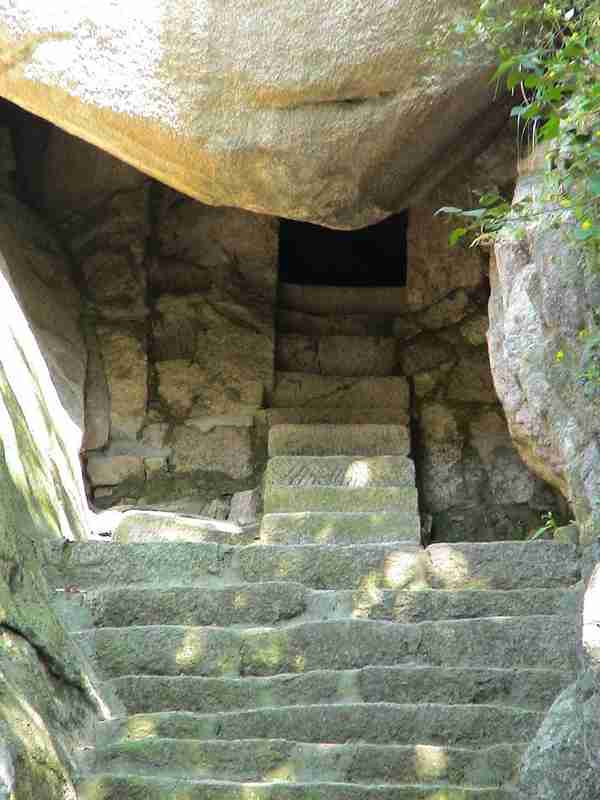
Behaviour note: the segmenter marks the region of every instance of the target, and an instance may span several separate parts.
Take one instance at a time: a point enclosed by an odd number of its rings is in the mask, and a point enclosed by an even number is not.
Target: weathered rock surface
[[[497,243],[491,267],[490,354],[496,388],[506,413],[511,435],[525,461],[547,481],[555,485],[570,501],[578,523],[585,555],[583,571],[586,582],[580,647],[582,671],[577,682],[558,699],[528,750],[523,763],[522,790],[526,799],[592,797],[598,796],[598,758],[600,739],[597,719],[600,694],[600,662],[598,636],[600,586],[596,572],[600,510],[598,434],[600,430],[600,412],[597,400],[587,394],[579,380],[582,370],[582,331],[594,334],[597,326],[594,316],[600,290],[597,273],[586,268],[583,250],[568,235],[572,222],[567,213],[543,207],[543,153],[538,151],[523,167],[514,199],[529,195],[541,213],[524,226],[521,237],[508,227]]]
[[[583,342],[577,335],[589,325],[593,329],[592,312],[600,287],[598,276],[586,269],[582,251],[565,238],[564,231],[554,230],[547,224],[532,224],[525,227],[525,238],[516,239],[509,230],[497,244],[491,270],[492,292],[490,307],[490,355],[496,388],[506,413],[511,435],[525,461],[547,481],[558,487],[570,500],[588,542],[600,523],[599,454],[597,440],[600,429],[600,410],[597,401],[590,401],[578,383]],[[540,190],[542,175],[538,178],[523,176],[517,190],[517,197]],[[556,353],[562,351],[565,357],[557,361]]]
[[[3,195],[0,228],[0,493],[0,537],[2,554],[0,573],[0,758],[2,768],[0,794],[19,800],[75,799],[76,749],[89,741],[90,727],[100,708],[98,688],[89,665],[71,640],[52,608],[54,596],[45,577],[48,544],[87,536],[88,518],[79,457],[81,442],[85,364],[83,341],[77,322],[80,307],[78,295],[69,280],[67,263],[55,241],[28,210]]]
[[[471,8],[471,3],[378,1],[362,5],[346,0],[327,10],[315,0],[301,5],[240,0],[235,5],[214,7],[158,3],[143,11],[133,4],[111,15],[104,6],[84,9],[65,0],[47,5],[20,0],[0,11],[6,66],[0,78],[1,94],[197,199],[212,205],[235,205],[256,211],[343,227],[366,225],[406,206],[408,198],[450,172],[458,159],[471,158],[481,151],[504,117],[487,115],[493,96],[485,55],[475,46],[461,64],[435,55],[442,39],[445,47],[451,21]]]

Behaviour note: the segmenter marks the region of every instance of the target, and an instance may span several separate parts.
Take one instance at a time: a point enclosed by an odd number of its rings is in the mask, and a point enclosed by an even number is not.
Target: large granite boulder
[[[586,394],[580,382],[585,334],[596,328],[593,311],[600,297],[600,275],[587,268],[582,248],[568,234],[568,222],[561,211],[554,218],[548,209],[530,224],[520,226],[522,235],[507,229],[496,245],[490,272],[491,286],[489,344],[491,365],[496,389],[505,411],[512,437],[526,463],[544,479],[558,488],[571,502],[587,544],[600,532],[600,403]],[[543,170],[543,159],[537,158],[525,163],[515,196],[518,200],[528,193],[541,200],[543,174],[535,169]]]
[[[211,205],[226,205],[339,227],[356,227],[372,223],[407,205],[418,192],[425,192],[464,160],[479,153],[504,121],[504,113],[490,113],[495,88],[489,82],[491,61],[476,45],[459,59],[454,52],[460,45],[449,38],[452,22],[475,7],[472,0],[388,0],[321,2],[242,0],[226,3],[155,0],[146,4],[80,4],[65,0],[16,0],[0,7],[2,59],[0,94],[189,195]]]
[[[517,200],[529,194],[539,212],[529,224],[505,229],[496,246],[491,268],[490,330],[488,336],[495,385],[507,417],[511,435],[525,461],[536,473],[559,489],[571,503],[581,534],[584,588],[580,645],[581,668],[577,683],[558,698],[524,757],[521,774],[521,796],[527,800],[587,800],[599,796],[600,734],[600,577],[598,565],[600,558],[600,401],[581,385],[583,348],[589,335],[598,332],[594,312],[600,300],[600,275],[586,266],[587,258],[572,235],[573,225],[566,212],[544,205],[544,155],[539,153],[524,163],[515,196]]]

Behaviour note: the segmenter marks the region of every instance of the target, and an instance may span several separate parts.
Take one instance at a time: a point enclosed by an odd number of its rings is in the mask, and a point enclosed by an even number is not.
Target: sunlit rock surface
[[[208,204],[233,206],[341,227],[364,226],[408,205],[416,193],[432,187],[461,161],[479,153],[499,128],[505,114],[488,113],[494,92],[487,57],[476,49],[459,58],[453,54],[462,43],[446,39],[452,23],[474,3],[443,0],[342,0],[334,4],[239,0],[226,4],[207,1],[151,0],[143,4],[75,3],[70,0],[18,0],[0,3],[0,39],[3,49],[0,94],[117,156],[162,181]]]
[[[0,796],[18,800],[75,800],[73,781],[79,749],[90,734],[90,726],[102,706],[89,665],[71,641],[52,608],[55,595],[47,584],[44,567],[49,544],[67,539],[81,539],[87,537],[88,515],[79,460],[83,423],[83,387],[86,365],[85,350],[78,324],[79,308],[77,293],[70,280],[67,262],[56,241],[31,212],[4,193],[0,199]]]

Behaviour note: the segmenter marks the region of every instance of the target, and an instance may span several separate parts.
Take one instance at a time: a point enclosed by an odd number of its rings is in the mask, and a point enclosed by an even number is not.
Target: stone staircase
[[[520,756],[558,692],[572,681],[575,669],[576,611],[579,565],[576,547],[544,541],[421,545],[414,468],[409,456],[408,393],[404,379],[386,374],[329,375],[342,363],[324,356],[340,346],[338,334],[324,332],[309,344],[321,371],[312,372],[297,333],[280,347],[278,376],[271,413],[262,525],[258,542],[252,532],[204,531],[200,542],[197,525],[178,519],[176,532],[144,542],[143,514],[137,534],[128,529],[129,541],[74,543],[54,552],[55,579],[64,614],[77,640],[97,666],[108,694],[116,693],[122,705],[121,715],[98,724],[95,749],[85,753],[78,789],[80,800],[507,800],[512,797]],[[349,371],[378,349],[368,337],[353,336],[354,357],[345,359]],[[383,373],[392,366],[384,341],[377,371]]]
[[[128,544],[95,542],[71,545],[56,553],[57,573],[71,590],[64,594],[74,635],[123,704],[122,716],[99,723],[95,750],[87,753],[79,788],[80,800],[261,800],[267,798],[398,800],[504,800],[509,797],[520,755],[558,692],[572,680],[575,667],[575,609],[578,562],[575,548],[550,542],[434,545],[424,551],[402,528],[395,541],[390,527],[395,511],[381,512],[385,525],[373,527],[373,540],[342,513],[315,511],[310,525],[289,523],[291,544],[220,544],[177,541]],[[269,485],[284,487],[290,459],[314,457],[275,456],[269,465]],[[396,482],[402,456],[365,458]],[[310,474],[349,474],[340,458],[326,457]],[[323,543],[317,522],[326,513],[337,543]],[[272,531],[268,517],[261,536],[268,541]]]

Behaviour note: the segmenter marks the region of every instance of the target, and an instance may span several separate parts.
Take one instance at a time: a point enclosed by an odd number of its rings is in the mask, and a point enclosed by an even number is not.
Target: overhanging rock
[[[488,60],[483,52],[467,51],[459,64],[452,52],[462,45],[447,40],[453,21],[472,10],[473,2],[442,0],[344,0],[324,6],[319,0],[234,0],[225,4],[202,0],[149,0],[145,4],[77,3],[66,0],[42,3],[37,0],[0,1],[1,95],[119,157],[143,171],[207,204],[232,206],[344,228],[368,225],[408,205],[417,193],[432,187],[462,159],[476,155],[494,134],[504,114],[489,114],[493,94]]]

